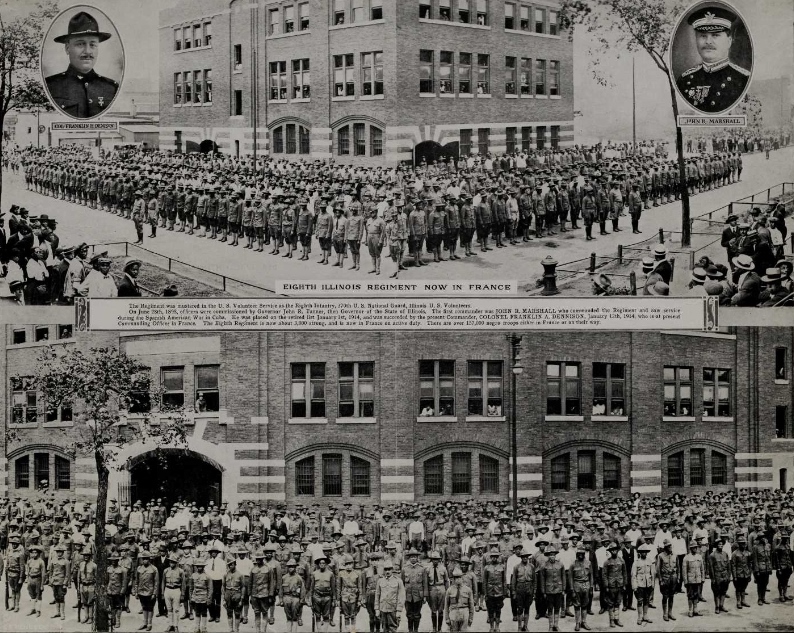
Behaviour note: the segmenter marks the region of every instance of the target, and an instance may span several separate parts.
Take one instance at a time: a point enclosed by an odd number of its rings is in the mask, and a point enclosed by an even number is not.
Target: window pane
[[[439,361],[439,376],[454,376],[454,361]]]
[[[591,452],[584,452],[580,451],[578,454],[578,489],[595,489],[595,454]]]
[[[443,455],[438,456],[424,461],[424,492],[426,495],[439,494],[443,494]]]
[[[179,391],[183,389],[183,371],[182,369],[175,370],[162,370],[162,380],[163,388],[168,391]]]
[[[480,494],[499,494],[499,460],[481,454],[479,458],[480,474]]]
[[[68,459],[55,455],[55,488],[58,490],[69,490],[71,486],[71,481],[70,462]]]
[[[452,453],[452,494],[471,494],[471,453]]]
[[[196,368],[196,387],[199,389],[217,389],[219,383],[218,379],[219,371],[219,366],[200,366]]]
[[[309,457],[299,461],[295,464],[296,487],[296,493],[299,495],[314,495],[314,457]]]
[[[569,481],[569,454],[563,454],[551,460],[551,488],[553,491],[562,490],[567,490],[570,488]]]
[[[680,452],[668,457],[668,486],[683,486],[683,452]]]
[[[620,476],[620,459],[615,456],[604,454],[604,472],[603,485],[604,489],[618,489],[621,487]]]
[[[356,457],[351,457],[351,494],[354,496],[368,496],[370,493],[370,462]]]
[[[340,496],[342,493],[342,455],[323,455],[323,496]]]

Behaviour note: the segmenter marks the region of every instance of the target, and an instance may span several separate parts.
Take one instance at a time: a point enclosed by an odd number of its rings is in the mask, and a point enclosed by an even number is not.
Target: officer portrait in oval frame
[[[42,44],[40,65],[45,89],[53,106],[68,117],[83,120],[92,119],[107,112],[120,91],[124,73],[125,60],[123,46],[117,29],[105,13],[93,6],[77,5],[67,9],[53,19]]]
[[[745,21],[736,9],[726,2],[708,0],[694,5],[682,14],[673,32],[670,47],[670,67],[679,96],[692,108],[700,113],[709,115],[727,113],[739,103],[749,88],[753,67],[753,44]]]

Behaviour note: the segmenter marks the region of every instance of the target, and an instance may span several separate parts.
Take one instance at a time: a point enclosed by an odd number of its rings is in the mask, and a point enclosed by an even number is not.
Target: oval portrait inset
[[[121,89],[125,63],[123,46],[117,28],[101,10],[85,5],[76,5],[65,10],[53,20],[42,43],[40,64],[44,86],[51,102],[57,110],[69,117],[84,120],[100,116],[108,110]]]
[[[737,10],[725,2],[706,0],[691,7],[680,17],[673,32],[670,47],[670,66],[679,95],[693,109],[702,114],[721,114],[729,111],[740,102],[749,87],[753,65],[753,45],[746,23]]]

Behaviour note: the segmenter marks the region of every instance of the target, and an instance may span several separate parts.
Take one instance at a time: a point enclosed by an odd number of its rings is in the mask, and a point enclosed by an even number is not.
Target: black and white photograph
[[[125,62],[123,48],[116,28],[103,12],[94,7],[78,5],[63,12],[53,20],[42,43],[41,60],[41,70],[45,85],[52,104],[59,112],[75,119],[92,119],[101,115],[111,106],[116,97],[122,82]]]

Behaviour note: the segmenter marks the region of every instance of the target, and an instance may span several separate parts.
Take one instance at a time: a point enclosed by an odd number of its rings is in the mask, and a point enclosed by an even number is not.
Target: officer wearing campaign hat
[[[730,50],[733,42],[738,16],[729,9],[719,6],[707,6],[692,13],[687,22],[693,29],[698,53],[701,59],[700,64],[683,72],[676,82],[679,92],[688,103],[700,112],[717,113],[728,110],[740,99],[750,79],[750,71],[730,61]]]

